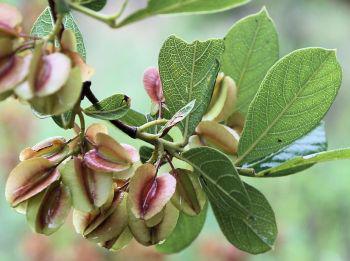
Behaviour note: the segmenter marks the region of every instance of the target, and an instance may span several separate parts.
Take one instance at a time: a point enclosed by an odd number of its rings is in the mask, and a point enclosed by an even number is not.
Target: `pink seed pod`
[[[154,103],[159,104],[165,101],[162,88],[162,85],[158,69],[154,67],[151,67],[145,70],[143,79],[144,87],[149,96]]]

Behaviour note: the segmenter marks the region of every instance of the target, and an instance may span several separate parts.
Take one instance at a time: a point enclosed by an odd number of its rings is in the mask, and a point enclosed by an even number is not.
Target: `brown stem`
[[[55,0],[48,0],[48,2],[51,12],[54,22],[55,24],[57,20],[57,16],[56,5]],[[58,35],[58,38],[61,39],[64,29],[64,24],[62,23],[61,29]]]
[[[138,138],[137,137],[137,127],[133,126],[130,126],[118,120],[110,120],[111,123],[120,130],[126,134],[130,137],[134,139]],[[83,89],[82,98],[85,97],[91,102],[96,109],[100,109],[98,103],[99,101],[91,90],[91,82],[88,81],[83,83]]]

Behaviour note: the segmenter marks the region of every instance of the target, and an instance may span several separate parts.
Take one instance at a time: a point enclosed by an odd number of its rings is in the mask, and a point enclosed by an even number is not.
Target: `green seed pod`
[[[77,41],[75,35],[73,31],[69,29],[65,29],[62,34],[61,41],[61,46],[63,50],[67,51],[76,52],[77,50]]]
[[[128,208],[129,220],[129,227],[131,232],[137,241],[143,245],[148,246],[157,244],[162,241],[166,239],[172,232],[176,226],[179,215],[179,211],[169,202],[164,209],[164,217],[160,223],[153,227],[148,227],[145,221],[141,219],[135,217],[131,210]]]
[[[60,181],[57,181],[52,184],[45,190],[28,200],[26,212],[27,221],[32,229],[37,233],[48,235],[52,234],[60,228],[64,223],[68,215],[71,208],[71,199],[70,194],[68,188],[63,185]]]
[[[171,201],[178,209],[178,210],[183,212],[188,215],[193,216],[197,215],[201,212],[205,205],[206,201],[206,196],[197,177],[191,171],[183,169],[175,169],[177,170],[170,172],[175,176],[177,181],[176,190],[171,200]]]
[[[133,238],[133,236],[128,227],[126,227],[122,233],[117,237],[114,238],[110,240],[99,244],[101,246],[112,251],[117,251],[121,250],[127,246]]]
[[[98,243],[103,243],[111,240],[115,238],[120,236],[127,226],[128,222],[127,212],[126,207],[126,203],[127,197],[126,193],[120,192],[115,192],[113,200],[100,208],[87,213],[75,210],[74,209],[73,216],[73,223],[76,230],[79,233],[89,240]]]
[[[105,204],[109,200],[110,196],[113,192],[113,181],[111,173],[100,173],[90,169],[84,164],[83,160],[78,157],[73,157],[75,158],[64,164],[59,167],[63,182],[69,189],[72,195],[73,207],[78,210],[85,212],[89,212]]]
[[[209,108],[207,112],[202,119],[205,121],[212,121],[221,122],[226,120],[231,114],[236,104],[237,100],[237,88],[233,79],[227,76],[222,77],[221,73],[218,77],[217,81]]]
[[[69,152],[69,148],[66,144],[66,142],[65,138],[61,137],[51,137],[33,146],[33,147],[22,150],[19,157],[21,161],[27,160],[31,158],[42,157],[47,159],[53,162],[57,163],[64,159],[68,154]]]

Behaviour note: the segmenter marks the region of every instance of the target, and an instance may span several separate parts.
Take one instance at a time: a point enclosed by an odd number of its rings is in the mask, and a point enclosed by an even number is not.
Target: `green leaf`
[[[149,0],[147,7],[136,12],[132,14],[123,20],[120,24],[120,27],[152,16],[161,14],[184,13],[191,13],[189,14],[197,13],[211,13],[218,12],[230,9],[249,2],[249,0],[180,0]]]
[[[263,253],[272,249],[277,236],[277,227],[274,212],[263,194],[253,187],[245,183],[245,185],[252,203],[252,210],[253,216],[248,219],[240,219],[216,205],[212,203],[212,207],[217,220],[221,229],[228,241],[238,248],[246,252],[253,254]]]
[[[327,142],[325,130],[325,125],[323,121],[319,126],[303,137],[297,140],[287,147],[259,161],[252,164],[247,164],[243,166],[246,168],[254,168],[257,173],[267,169],[276,167],[293,158],[299,156],[304,156],[320,152],[327,150]],[[292,172],[287,174],[293,174]]]
[[[179,124],[180,129],[183,131],[185,139],[193,133],[196,127],[201,120],[203,115],[206,111],[210,101],[219,68],[219,59],[224,49],[223,40],[211,40],[204,42],[195,41],[194,43],[189,44],[174,36],[170,36],[164,44],[160,52],[159,59],[159,67],[166,103],[172,116],[183,107],[195,99],[196,105],[191,114],[184,121]]]
[[[116,120],[121,118],[126,115],[130,107],[130,99],[128,96],[121,94],[117,94],[112,96],[111,96],[85,109],[84,108],[84,113],[89,116],[95,118],[105,120]]]
[[[279,50],[278,35],[274,24],[264,7],[259,13],[246,17],[235,24],[230,30],[224,39],[225,45],[225,50],[223,56],[221,70],[227,75],[234,79],[238,88],[238,99],[235,111],[240,111],[244,116],[247,113],[249,105],[257,92],[262,81],[267,72],[279,58]]]
[[[317,163],[321,163],[329,161],[339,160],[350,159],[350,148],[344,148],[346,149],[341,149],[322,152],[304,156],[300,156],[285,162],[279,166],[264,170],[256,174],[256,177],[274,177],[285,176],[302,170]]]
[[[200,177],[201,183],[211,203],[226,211],[242,217],[247,218],[251,215],[250,204],[250,200],[243,184],[231,160],[224,154],[215,149],[207,147],[200,147],[191,149],[183,153],[181,157],[192,166],[195,174]]]
[[[124,123],[129,125],[136,126],[138,127],[147,123],[147,119],[145,115],[139,112],[132,109],[129,109],[125,115],[118,120],[120,120]]]
[[[201,213],[196,216],[189,216],[181,212],[175,228],[171,235],[161,244],[157,245],[156,248],[159,252],[166,254],[170,254],[177,253],[188,247],[199,235],[205,223],[208,207],[208,203],[207,203]]]
[[[151,157],[154,150],[154,149],[151,148],[146,146],[141,146],[139,150],[140,158],[140,159],[143,164],[147,162]]]
[[[95,11],[99,11],[103,9],[105,6],[107,2],[107,0],[91,0],[91,1],[85,4],[81,4],[84,6]]]
[[[161,137],[164,137],[171,129],[173,127],[182,121],[191,113],[193,109],[195,104],[195,100],[192,101],[186,105],[173,115],[173,116],[164,126],[161,130],[160,132],[162,133]]]
[[[54,23],[52,15],[48,6],[40,15],[37,19],[33,26],[31,31],[31,35],[39,37],[44,37],[48,35],[52,31]],[[85,61],[86,59],[86,52],[85,45],[84,43],[82,34],[79,29],[71,13],[69,13],[65,15],[64,22],[64,27],[68,29],[71,29],[75,34],[77,41],[77,50],[78,52]]]
[[[70,129],[74,127],[74,123],[75,117],[76,114],[72,110],[58,116],[54,116],[52,117],[55,123],[60,127],[67,130],[68,129]]]
[[[260,88],[249,108],[246,122],[239,145],[237,164],[254,161],[271,154],[290,144],[306,134],[316,127],[328,111],[334,100],[341,84],[342,76],[341,68],[337,60],[335,51],[318,48],[308,48],[295,51],[280,60],[270,69],[262,83]]]

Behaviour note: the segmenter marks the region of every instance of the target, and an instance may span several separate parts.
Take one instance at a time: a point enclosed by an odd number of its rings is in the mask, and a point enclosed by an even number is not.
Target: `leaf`
[[[249,164],[243,166],[246,168],[255,168],[256,173],[267,169],[276,167],[293,158],[299,156],[304,156],[320,152],[327,150],[327,142],[325,130],[325,125],[322,121],[321,124],[309,133],[303,137],[297,140],[287,147],[259,161],[249,165]],[[292,172],[287,174],[293,174]]]
[[[161,130],[160,132],[162,133],[161,137],[164,137],[171,129],[173,127],[185,119],[192,111],[195,105],[195,100],[193,100],[173,115],[173,116],[165,125]]]
[[[107,2],[107,0],[92,0],[88,3],[85,4],[81,4],[86,7],[95,11],[99,11],[103,9]]]
[[[195,41],[194,43],[189,44],[174,36],[170,36],[163,45],[159,55],[159,66],[162,83],[167,106],[171,115],[173,115],[183,107],[195,99],[196,105],[191,114],[184,121],[180,123],[179,127],[183,131],[185,139],[192,134],[198,124],[201,120],[203,115],[206,111],[210,101],[219,68],[218,60],[222,54],[224,46],[222,40],[211,40],[204,42]]]
[[[237,22],[230,30],[224,39],[225,45],[225,49],[222,61],[222,71],[234,79],[239,90],[237,103],[235,111],[239,111],[245,115],[247,113],[249,105],[253,99],[266,73],[279,58],[279,49],[278,36],[274,24],[264,7],[259,13],[247,17]]]
[[[185,13],[191,13],[189,14],[198,13],[211,13],[218,12],[230,9],[249,2],[249,0],[209,0],[180,0],[182,1],[174,0],[149,0],[146,8],[138,11],[130,15],[122,21],[120,22],[120,26],[124,26],[131,23],[159,14]]]
[[[57,116],[53,116],[52,118],[57,125],[62,128],[66,130],[74,127],[74,125],[75,115],[76,115],[72,110]]]
[[[200,147],[191,149],[183,153],[181,157],[192,166],[195,174],[200,177],[201,183],[211,203],[213,203],[220,208],[226,211],[245,218],[249,217],[251,215],[250,204],[250,200],[243,184],[231,160],[224,154],[215,149],[207,147]]]
[[[34,36],[40,37],[44,37],[48,35],[52,31],[53,27],[54,24],[52,15],[48,6],[40,15],[37,19],[32,28],[30,34]],[[77,43],[77,50],[78,52],[85,61],[86,59],[86,52],[85,45],[84,43],[82,34],[79,29],[71,13],[69,13],[65,15],[64,21],[63,23],[65,28],[70,29],[73,31],[76,37]]]
[[[241,219],[222,209],[217,205],[212,203],[212,206],[214,213],[222,231],[226,237],[228,241],[238,248],[246,252],[253,254],[263,253],[272,249],[277,236],[277,229],[274,212],[263,194],[253,187],[247,184],[245,184],[248,193],[252,203],[252,210],[253,216],[248,219]]]
[[[145,115],[141,113],[131,109],[129,109],[125,115],[118,120],[120,120],[124,123],[130,125],[139,127],[140,126],[146,123],[147,123],[147,119]]]
[[[142,163],[146,163],[151,157],[154,150],[154,149],[151,148],[146,146],[141,146],[139,150],[140,158]]]
[[[160,252],[166,254],[170,254],[177,253],[188,247],[199,235],[205,223],[208,207],[207,203],[204,208],[199,215],[195,216],[188,216],[181,211],[176,226],[174,230],[166,240],[162,243],[156,246],[156,249]]]
[[[259,90],[249,108],[246,122],[239,145],[237,164],[251,162],[273,153],[290,144],[306,134],[316,127],[329,109],[335,98],[341,83],[342,75],[341,68],[336,57],[335,51],[318,48],[308,48],[296,51],[286,56],[276,63],[270,70],[263,81]]]
[[[321,163],[329,161],[339,160],[350,159],[350,148],[341,149],[321,152],[309,155],[301,156],[295,158],[287,161],[278,166],[268,169],[262,171],[256,174],[256,177],[275,177],[284,176],[298,172],[307,168],[317,163]]]
[[[126,115],[130,107],[130,99],[128,96],[121,94],[118,94],[111,96],[85,109],[84,108],[84,113],[89,116],[95,118],[105,120],[116,120]]]

